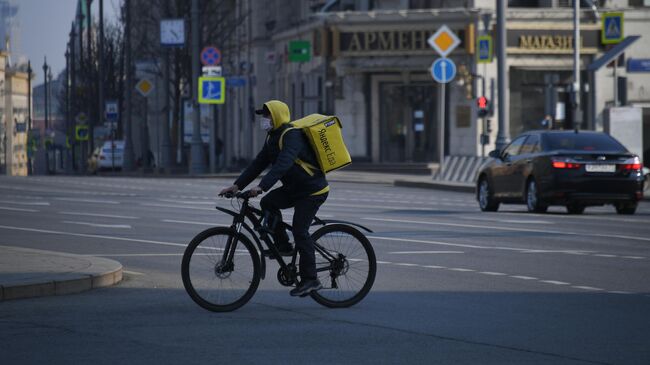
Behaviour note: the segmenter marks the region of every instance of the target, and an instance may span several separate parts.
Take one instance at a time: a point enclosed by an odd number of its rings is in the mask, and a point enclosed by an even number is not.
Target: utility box
[[[639,156],[641,160],[643,157],[643,132],[642,109],[637,107],[615,107],[605,110],[604,115],[604,131],[619,141],[631,152]]]

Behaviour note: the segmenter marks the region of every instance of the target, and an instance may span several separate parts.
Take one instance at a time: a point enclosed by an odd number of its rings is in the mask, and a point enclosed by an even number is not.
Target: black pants
[[[309,228],[320,206],[324,203],[327,198],[327,193],[315,196],[309,196],[298,199],[292,198],[290,193],[282,187],[271,191],[263,197],[260,203],[262,209],[269,214],[269,221],[277,220],[275,227],[276,234],[275,239],[286,239],[286,232],[281,228],[282,216],[280,210],[294,207],[292,230],[299,256],[299,268],[301,280],[311,280],[317,278],[315,259],[315,253],[314,244],[309,232]]]

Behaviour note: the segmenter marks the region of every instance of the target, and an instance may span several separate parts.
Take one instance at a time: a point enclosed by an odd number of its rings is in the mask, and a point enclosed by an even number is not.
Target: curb
[[[56,258],[85,260],[89,262],[88,266],[82,270],[67,272],[63,271],[55,272],[40,281],[36,279],[20,279],[13,283],[0,285],[0,302],[10,300],[31,298],[47,296],[75,294],[93,289],[115,285],[121,281],[123,276],[123,267],[119,262],[108,259],[46,251],[2,246],[11,250],[34,255],[43,255],[43,257],[49,257],[49,261],[56,261]],[[53,271],[50,267],[48,271]]]

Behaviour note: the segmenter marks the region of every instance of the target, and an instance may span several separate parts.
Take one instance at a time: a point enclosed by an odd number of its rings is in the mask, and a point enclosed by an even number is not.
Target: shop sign
[[[650,72],[650,59],[629,59],[627,63],[627,72],[631,72],[629,73],[636,72]]]
[[[518,29],[508,29],[507,40],[507,52],[510,54],[569,54],[573,53],[574,43],[573,31],[569,29]],[[598,29],[587,29],[581,31],[580,43],[581,45],[581,53],[588,54],[597,54],[601,47],[600,40],[600,35]]]
[[[427,29],[422,29],[418,30],[385,30],[371,31],[341,32],[335,31],[333,35],[334,50],[344,56],[391,55],[422,54],[431,54],[432,50],[427,40],[435,33],[435,30]],[[448,38],[442,37],[440,43],[450,48],[448,43],[444,41]]]

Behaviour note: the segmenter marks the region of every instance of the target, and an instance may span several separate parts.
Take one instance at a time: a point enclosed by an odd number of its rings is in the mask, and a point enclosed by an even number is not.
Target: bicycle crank
[[[280,284],[287,287],[292,286],[296,283],[297,274],[297,270],[296,265],[290,264],[285,268],[280,267],[277,274],[277,278]]]

